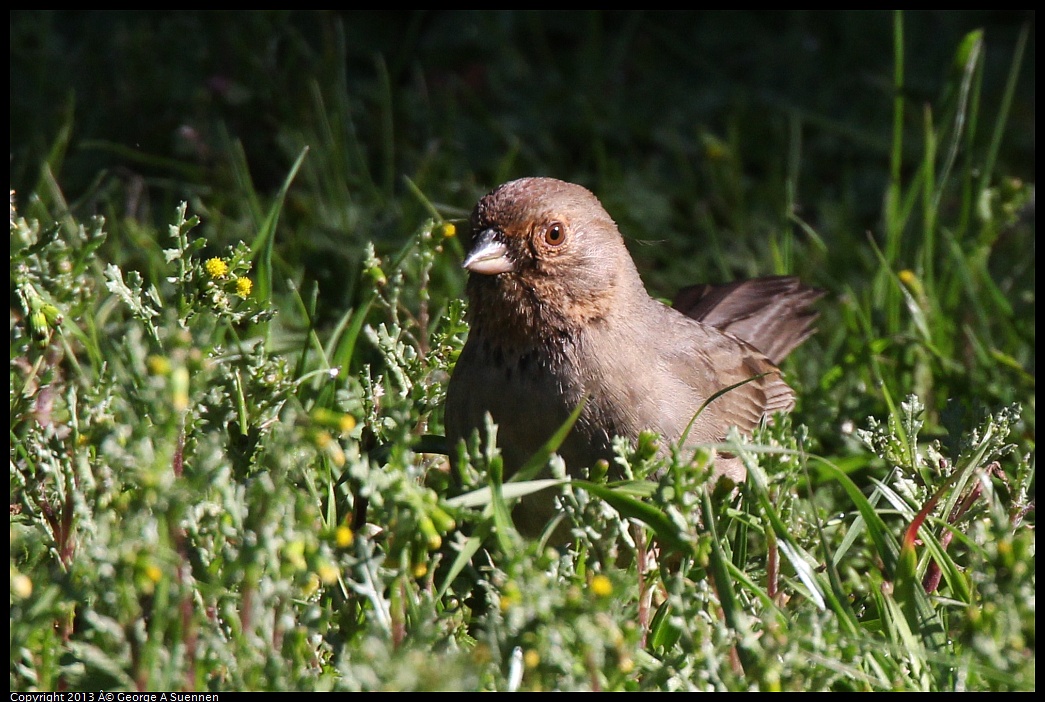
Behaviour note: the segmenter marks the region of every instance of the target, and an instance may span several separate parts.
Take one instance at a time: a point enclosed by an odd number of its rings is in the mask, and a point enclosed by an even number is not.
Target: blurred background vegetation
[[[1002,467],[1033,501],[1034,353],[1035,13],[981,10],[908,12],[712,11],[11,11],[10,16],[10,179],[18,214],[47,225],[106,219],[91,255],[168,293],[173,280],[162,250],[179,202],[201,221],[191,234],[203,247],[178,254],[205,260],[246,241],[256,247],[234,259],[263,273],[254,298],[278,313],[270,329],[259,315],[231,324],[245,339],[263,329],[267,352],[295,364],[294,382],[328,362],[346,368],[338,402],[321,389],[256,386],[254,402],[277,417],[282,400],[260,398],[267,388],[291,396],[314,421],[317,408],[348,412],[361,422],[341,443],[349,455],[426,430],[441,434],[441,392],[460,337],[461,245],[457,238],[430,238],[450,221],[460,233],[475,199],[503,181],[526,175],[547,175],[584,184],[596,193],[619,224],[651,293],[665,297],[690,283],[788,272],[826,290],[819,331],[784,366],[801,399],[793,423],[810,426],[808,446],[862,482],[886,474],[889,452],[870,453],[854,432],[872,417],[900,419],[899,401],[915,393],[924,405],[922,439],[942,439],[955,457],[982,415],[1016,403],[1023,412],[1010,437],[1031,468]],[[131,338],[102,299],[46,286],[47,275],[28,264],[36,294],[61,308],[71,326],[100,327],[86,348],[105,359],[104,337]],[[395,366],[388,344],[360,329],[406,321],[405,343],[431,361],[405,370],[420,391],[394,413],[366,378]],[[72,373],[53,357],[35,359],[20,318],[30,311],[12,243],[12,388],[37,375],[60,389]],[[423,679],[398,679],[375,663],[375,678],[353,678],[359,687],[501,686],[450,666],[432,671],[413,661]],[[23,503],[27,437],[40,415],[12,390],[12,505]],[[307,678],[243,675],[232,686],[304,685]],[[358,644],[370,610],[363,603],[354,629],[341,622],[341,645]],[[208,342],[198,329],[192,343],[206,356],[237,335],[222,331]],[[133,685],[156,686],[158,673],[134,657]],[[11,571],[47,572],[47,556],[34,553]],[[741,678],[691,684],[739,688],[774,684]],[[551,669],[530,686],[572,686]],[[101,264],[76,259],[73,275],[101,274]],[[12,689],[33,679],[16,665],[13,642]],[[411,503],[414,488],[400,486],[387,503]],[[1026,677],[986,677],[999,687],[1019,687]],[[628,687],[622,667],[600,684]],[[798,676],[791,687],[839,685]],[[325,527],[333,530],[345,514],[324,514]],[[170,348],[177,323],[157,335]],[[259,446],[272,425],[257,418]],[[272,378],[266,361],[257,361],[258,378]],[[139,341],[142,356],[164,345]],[[294,527],[308,532],[307,508]],[[221,686],[201,673],[198,686]],[[126,394],[141,380],[125,376]]]

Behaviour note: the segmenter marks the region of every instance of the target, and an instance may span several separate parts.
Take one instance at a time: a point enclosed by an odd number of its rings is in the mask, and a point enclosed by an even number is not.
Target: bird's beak
[[[479,233],[472,248],[463,261],[463,267],[469,271],[485,275],[494,275],[514,271],[514,266],[508,254],[508,249],[501,239],[499,231],[493,228],[488,228]]]

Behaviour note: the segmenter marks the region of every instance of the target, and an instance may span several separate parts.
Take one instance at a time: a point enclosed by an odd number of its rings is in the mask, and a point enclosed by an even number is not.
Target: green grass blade
[[[272,257],[276,229],[287,193],[308,153],[308,146],[302,149],[284,180],[278,193],[263,220],[256,236],[251,245],[253,256],[253,271],[257,279],[256,296],[263,303],[270,303],[272,294],[273,274]]]

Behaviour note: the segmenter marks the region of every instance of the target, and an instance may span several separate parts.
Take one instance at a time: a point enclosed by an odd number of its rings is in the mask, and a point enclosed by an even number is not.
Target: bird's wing
[[[780,371],[764,354],[747,342],[729,333],[684,317],[669,309],[671,317],[667,323],[671,325],[676,346],[667,356],[670,373],[677,377],[684,393],[688,394],[691,414],[686,421],[699,411],[699,415],[694,423],[695,439],[717,441],[723,439],[730,426],[735,426],[743,433],[749,433],[764,419],[777,412],[790,410],[794,404],[794,392],[782,379]]]

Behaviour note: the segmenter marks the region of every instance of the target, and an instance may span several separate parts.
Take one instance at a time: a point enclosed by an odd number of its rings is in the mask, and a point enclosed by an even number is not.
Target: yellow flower
[[[600,574],[593,577],[591,584],[591,591],[598,597],[607,597],[612,594],[613,588],[612,583],[607,576]]]
[[[150,355],[147,359],[147,364],[149,369],[152,374],[165,376],[171,372],[172,368],[170,360],[164,356],[156,355]]]
[[[163,573],[161,569],[154,564],[149,564],[145,569],[145,574],[148,579],[154,583],[158,583],[162,577]]]
[[[346,525],[341,525],[336,529],[335,539],[339,548],[347,548],[353,543],[354,537],[351,528]]]
[[[540,664],[540,655],[535,649],[528,649],[524,654],[524,664],[527,669],[534,669]]]
[[[334,566],[328,563],[323,563],[317,569],[319,577],[324,584],[331,585],[337,582],[338,576],[338,569]]]
[[[441,233],[444,238],[450,238],[456,236],[456,228],[454,224],[450,222],[444,222],[441,226]]]
[[[244,298],[248,297],[251,292],[253,284],[249,278],[245,277],[241,277],[236,280],[236,288],[237,294]]]
[[[210,277],[215,279],[223,276],[228,273],[229,268],[226,262],[220,258],[214,257],[205,261],[204,268]]]

